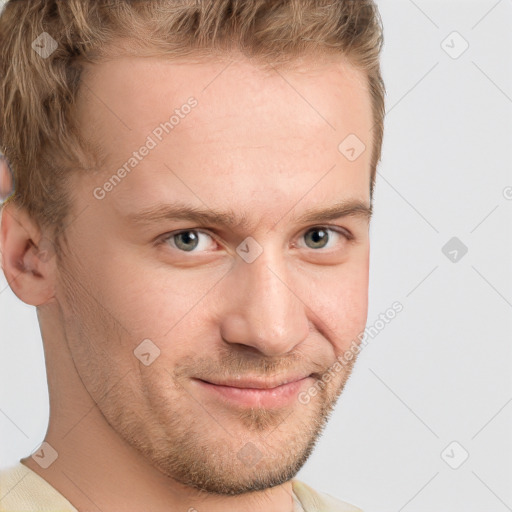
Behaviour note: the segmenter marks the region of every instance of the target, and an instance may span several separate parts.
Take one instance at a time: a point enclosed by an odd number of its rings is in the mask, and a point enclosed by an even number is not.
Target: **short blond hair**
[[[385,86],[381,75],[379,58],[383,40],[382,22],[374,0],[8,0],[0,17],[0,149],[9,160],[13,173],[15,188],[9,200],[24,208],[40,227],[50,228],[57,240],[69,213],[70,195],[65,183],[72,171],[89,169],[97,164],[101,148],[81,136],[75,109],[83,64],[98,62],[123,50],[114,43],[127,40],[140,55],[150,52],[171,57],[199,56],[235,48],[262,61],[285,64],[308,52],[340,54],[367,76],[373,114],[370,198],[373,194],[377,166],[381,155],[383,132]],[[57,42],[57,48],[44,59],[32,45],[45,31]]]

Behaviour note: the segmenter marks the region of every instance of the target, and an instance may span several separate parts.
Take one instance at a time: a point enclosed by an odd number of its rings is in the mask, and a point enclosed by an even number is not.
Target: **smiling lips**
[[[245,407],[261,407],[266,408],[281,407],[290,404],[296,397],[299,390],[309,382],[313,382],[314,378],[309,375],[299,374],[267,380],[259,378],[229,379],[220,381],[207,381],[200,379],[194,379],[201,389],[212,395],[217,399],[221,398],[224,402],[228,401],[234,405]]]

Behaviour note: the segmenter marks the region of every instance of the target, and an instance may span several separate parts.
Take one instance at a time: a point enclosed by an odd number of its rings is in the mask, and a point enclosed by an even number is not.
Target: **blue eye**
[[[307,242],[306,243],[307,247],[311,249],[325,249],[331,241],[339,241],[340,237],[345,241],[349,240],[350,237],[342,232],[331,228],[325,227],[315,227],[310,229],[304,234],[304,238]]]
[[[167,244],[173,248],[181,251],[190,253],[208,251],[209,245],[214,239],[211,235],[206,232],[195,229],[188,229],[167,234],[161,241]],[[308,229],[301,237],[306,241],[306,248],[317,250],[330,248],[329,243],[332,246],[352,240],[352,235],[341,228],[337,229],[323,226]]]
[[[201,231],[190,229],[171,234],[164,239],[165,242],[169,242],[173,247],[186,252],[193,252],[198,247],[204,250],[207,246],[203,237],[213,238],[208,234]]]

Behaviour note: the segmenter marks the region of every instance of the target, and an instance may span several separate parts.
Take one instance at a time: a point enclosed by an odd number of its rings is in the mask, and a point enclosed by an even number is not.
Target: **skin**
[[[12,181],[8,165],[4,157],[0,153],[0,200],[3,200],[9,196],[11,192],[12,188]]]
[[[80,510],[293,511],[291,479],[305,462],[351,372],[354,360],[342,368],[306,406],[295,399],[278,408],[250,407],[223,400],[193,379],[250,376],[264,380],[300,373],[315,375],[299,385],[302,392],[335,362],[364,329],[367,317],[369,258],[369,217],[353,215],[322,222],[296,222],[309,209],[330,206],[342,200],[356,200],[369,207],[372,106],[363,74],[341,59],[305,58],[297,70],[265,71],[242,55],[233,53],[221,59],[193,62],[126,56],[92,66],[84,76],[78,111],[83,133],[106,149],[102,169],[71,176],[72,211],[66,232],[67,250],[60,259],[52,251],[47,237],[27,215],[10,203],[4,208],[1,234],[4,272],[16,296],[37,308],[45,351],[50,397],[50,423],[45,439],[58,453],[58,458],[45,470],[29,456],[21,461],[49,482]],[[231,229],[172,218],[141,226],[127,218],[142,209],[177,200],[199,207],[244,214],[248,224]],[[199,104],[102,200],[92,195],[145,141],[147,136],[193,95]],[[338,144],[350,133],[357,134],[368,149],[352,163],[338,151]],[[191,252],[178,249],[176,237],[162,241],[164,234],[193,228],[201,243]],[[161,353],[148,367],[133,354],[143,339],[151,339]],[[244,261],[235,250],[250,235],[264,250],[251,264]],[[318,234],[322,227],[331,227],[325,247],[312,245],[308,232]],[[344,239],[343,230],[353,234],[353,240]],[[246,455],[258,453],[256,462]]]

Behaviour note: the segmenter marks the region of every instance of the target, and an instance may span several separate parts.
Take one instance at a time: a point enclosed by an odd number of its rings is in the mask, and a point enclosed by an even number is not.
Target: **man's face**
[[[57,294],[69,348],[82,382],[112,428],[164,473],[182,483],[214,493],[235,494],[281,484],[293,477],[305,462],[351,372],[351,363],[335,373],[306,405],[297,400],[349,347],[366,325],[369,255],[368,217],[361,213],[337,218],[301,219],[308,211],[328,209],[343,202],[370,205],[371,105],[363,74],[340,62],[321,67],[306,59],[300,72],[277,70],[267,73],[238,54],[235,62],[176,63],[165,59],[125,57],[94,66],[85,76],[79,107],[81,128],[87,137],[102,144],[107,158],[100,173],[90,172],[73,177],[73,219],[67,230],[69,252],[59,270]],[[141,212],[179,204],[191,209],[224,212],[234,223],[179,218],[178,214],[140,217]],[[337,147],[351,133],[366,143],[366,150],[355,160],[347,158]],[[160,127],[173,116],[171,130]],[[124,173],[117,171],[132,158]]]

